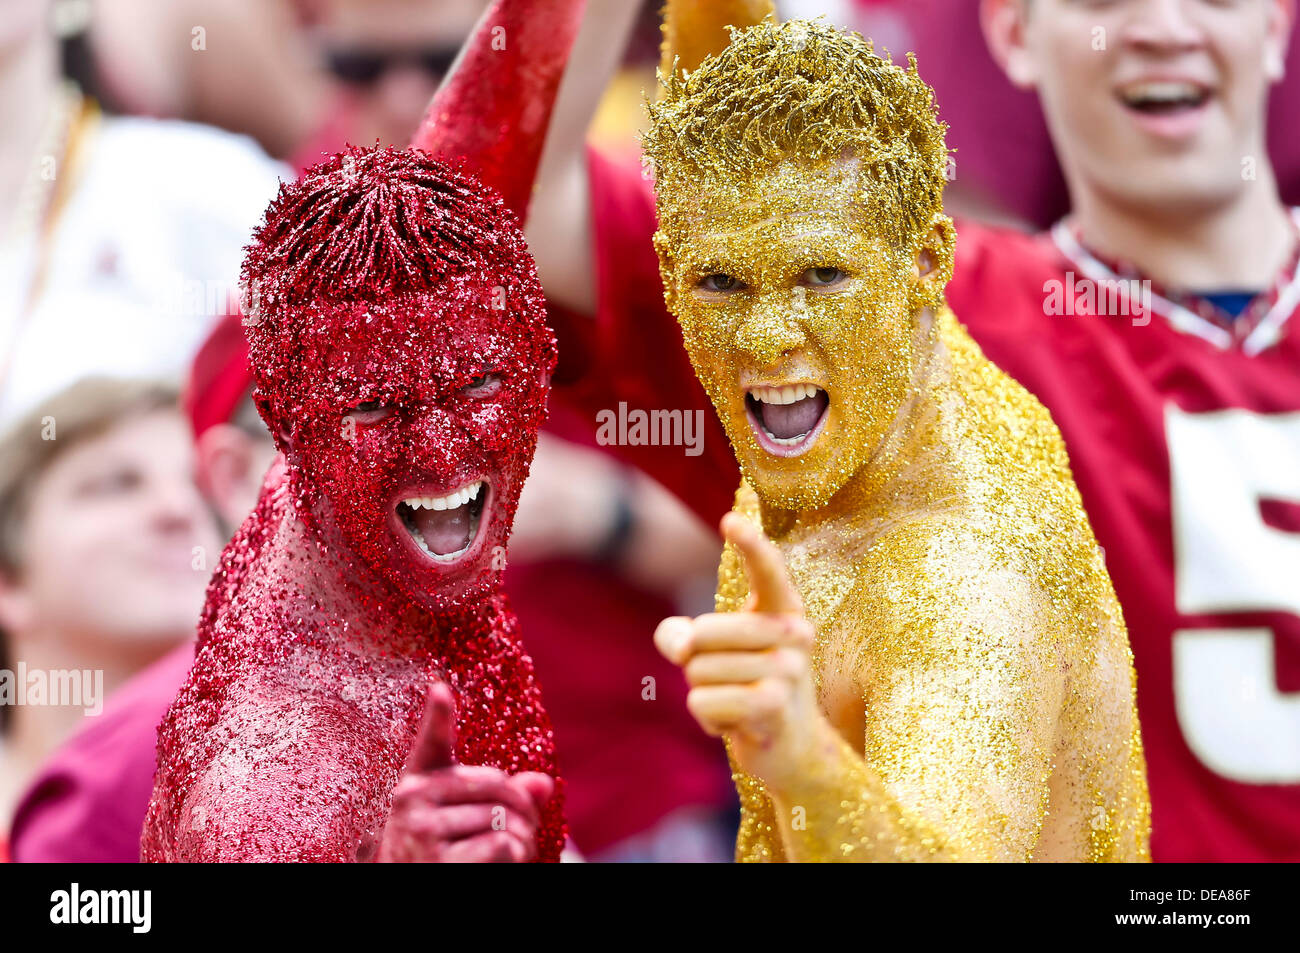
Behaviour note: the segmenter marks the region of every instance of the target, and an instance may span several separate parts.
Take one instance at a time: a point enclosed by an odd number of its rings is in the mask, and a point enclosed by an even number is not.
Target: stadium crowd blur
[[[77,704],[0,705],[0,845],[16,860],[131,860],[155,754],[129,727],[160,718],[190,664],[194,629],[209,574],[225,540],[251,507],[275,452],[253,405],[235,289],[242,247],[280,181],[345,144],[405,143],[487,0],[0,0],[0,521],[0,669],[102,672],[102,686],[88,676]],[[713,532],[657,484],[597,448],[595,422],[555,409],[515,524],[507,586],[544,687],[568,784],[572,841],[589,861],[730,860],[738,814],[724,753],[688,716],[682,676],[655,653],[650,634],[666,614],[709,610],[719,544]],[[974,0],[791,0],[778,4],[783,16],[825,15],[893,51],[917,50],[923,77],[933,86],[958,160],[947,203],[966,216],[1033,229],[1049,226],[1067,209],[1067,194],[1036,99],[1008,84],[979,38]],[[620,163],[638,162],[637,134],[659,56],[659,3],[647,1],[587,138],[592,147]],[[1300,138],[1271,135],[1283,198],[1300,201]],[[1277,104],[1300,102],[1300,62],[1293,46],[1287,80],[1272,94],[1278,129],[1288,120]],[[36,824],[49,803],[72,797],[54,823]],[[565,82],[583,82],[583,47],[583,38]]]

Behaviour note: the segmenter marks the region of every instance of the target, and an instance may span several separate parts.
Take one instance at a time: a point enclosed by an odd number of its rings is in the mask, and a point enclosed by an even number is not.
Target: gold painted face
[[[824,506],[864,465],[894,423],[910,389],[922,339],[918,335],[919,292],[931,296],[917,268],[917,249],[892,245],[873,225],[863,200],[862,175],[853,161],[822,160],[814,162],[786,161],[747,181],[703,182],[693,194],[674,193],[669,201],[660,200],[661,230],[656,239],[669,306],[679,321],[690,358],[723,422],[745,476],[765,503],[794,510]],[[931,255],[948,254],[946,245]]]

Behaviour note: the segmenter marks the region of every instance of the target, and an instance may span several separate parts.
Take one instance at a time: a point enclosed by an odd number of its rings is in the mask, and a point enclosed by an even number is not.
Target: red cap
[[[498,0],[485,12],[430,105],[411,145],[455,166],[461,163],[484,184],[496,190],[521,221],[525,220],[556,96],[585,9],[585,0]]]
[[[242,323],[243,317],[236,307],[220,318],[199,349],[192,363],[189,378],[182,397],[182,405],[189,418],[196,439],[214,424],[231,422],[253,385],[253,377],[249,362],[249,350]]]

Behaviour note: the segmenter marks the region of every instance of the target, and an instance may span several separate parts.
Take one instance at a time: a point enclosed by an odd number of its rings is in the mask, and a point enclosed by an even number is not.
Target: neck
[[[1261,291],[1269,287],[1294,250],[1294,230],[1287,210],[1279,198],[1272,168],[1264,161],[1257,180],[1246,183],[1225,201],[1180,207],[1140,205],[1087,187],[1071,190],[1075,208],[1073,217],[1087,246],[1101,255],[1133,263],[1142,274],[1168,287],[1199,292],[1226,290]]]
[[[12,218],[21,190],[27,179],[57,91],[59,80],[57,42],[43,33],[8,51],[0,51],[0,129],[4,130],[5,149],[0,150],[0,224]]]

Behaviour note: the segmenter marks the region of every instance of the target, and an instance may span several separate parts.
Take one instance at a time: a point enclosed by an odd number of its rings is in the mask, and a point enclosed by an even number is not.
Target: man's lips
[[[762,448],[773,455],[787,457],[798,456],[810,450],[824,426],[828,415],[829,397],[825,390],[807,382],[777,386],[755,386],[748,388],[745,398],[747,415]]]
[[[1192,134],[1199,128],[1214,94],[1212,87],[1200,81],[1181,77],[1150,77],[1125,83],[1117,88],[1116,96],[1122,107],[1145,131],[1163,138],[1184,138]]]
[[[407,496],[397,502],[395,508],[398,519],[421,553],[431,560],[445,565],[458,562],[470,552],[478,538],[490,500],[490,487],[484,480],[474,480],[444,494],[424,494]]]

